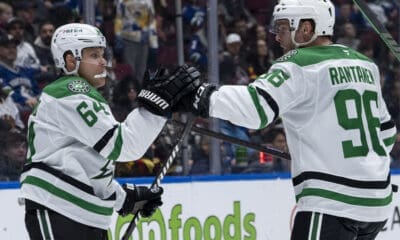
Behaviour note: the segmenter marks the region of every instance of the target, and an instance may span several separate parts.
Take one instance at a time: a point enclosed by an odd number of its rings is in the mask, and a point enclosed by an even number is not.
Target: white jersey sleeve
[[[232,123],[253,129],[260,129],[265,127],[279,116],[284,114],[298,105],[305,104],[307,98],[306,94],[307,82],[299,81],[297,79],[303,79],[303,74],[302,70],[298,65],[290,63],[288,64],[273,64],[268,73],[260,75],[257,80],[248,86],[221,86],[218,91],[211,96],[210,113],[211,116],[231,121]],[[301,124],[297,120],[294,124]]]

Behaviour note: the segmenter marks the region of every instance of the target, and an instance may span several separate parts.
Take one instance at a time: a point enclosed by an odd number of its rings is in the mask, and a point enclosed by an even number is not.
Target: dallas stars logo
[[[297,55],[298,51],[296,50],[291,50],[281,57],[275,60],[278,62],[280,62],[285,61],[294,56]]]
[[[86,93],[90,91],[90,87],[85,81],[81,80],[72,80],[68,85],[68,89],[73,92],[78,93]]]

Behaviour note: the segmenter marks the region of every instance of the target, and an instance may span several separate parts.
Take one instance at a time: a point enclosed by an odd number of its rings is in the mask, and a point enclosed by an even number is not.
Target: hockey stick
[[[205,128],[195,127],[197,126],[192,126],[191,131],[204,135],[209,136],[225,141],[250,148],[263,152],[271,154],[275,156],[281,157],[287,159],[287,160],[291,160],[289,153],[281,151],[277,149],[272,148],[263,146],[246,141],[236,138],[217,132],[209,130]],[[173,121],[172,120],[173,124],[184,126],[184,123],[177,121]]]
[[[181,135],[176,144],[172,150],[171,153],[166,161],[163,165],[160,172],[158,174],[151,185],[150,189],[158,189],[159,186],[161,181],[165,176],[169,168],[176,157],[182,145],[183,141],[187,136],[189,133],[195,119],[195,117],[191,115],[190,115],[186,124],[184,124],[184,128]],[[131,236],[133,231],[136,227],[139,215],[139,210],[141,209],[138,209],[134,214],[134,216],[129,225],[122,238],[122,240],[128,240],[130,236]]]
[[[369,23],[370,23],[374,30],[379,36],[394,55],[397,59],[399,62],[400,60],[400,48],[399,44],[395,41],[391,35],[387,30],[383,24],[377,20],[376,14],[372,11],[364,0],[353,0]]]

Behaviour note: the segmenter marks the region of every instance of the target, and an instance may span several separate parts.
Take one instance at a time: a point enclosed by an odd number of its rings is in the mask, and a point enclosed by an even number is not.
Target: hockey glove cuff
[[[123,184],[122,187],[127,194],[124,203],[122,207],[118,212],[121,216],[125,216],[129,214],[135,214],[138,210],[143,217],[149,217],[155,212],[157,208],[161,206],[163,203],[161,199],[161,195],[163,194],[163,189],[164,188],[160,187],[156,190],[151,189],[147,187],[141,186],[137,186],[133,184]]]

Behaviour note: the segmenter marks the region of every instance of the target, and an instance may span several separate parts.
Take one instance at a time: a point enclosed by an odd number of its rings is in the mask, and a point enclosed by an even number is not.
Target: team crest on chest
[[[74,80],[69,83],[68,84],[68,89],[73,92],[76,93],[86,93],[90,91],[90,86],[85,81],[81,80],[77,79],[79,80]]]

